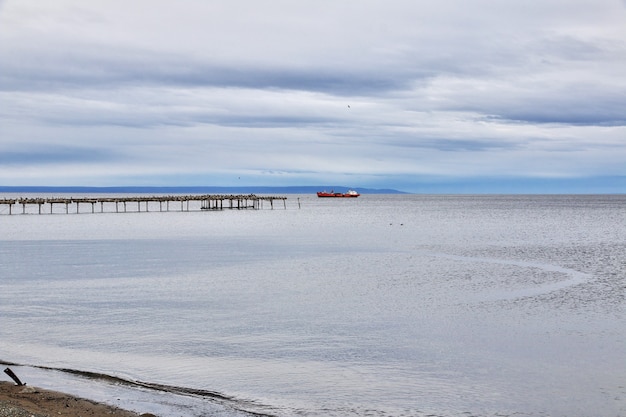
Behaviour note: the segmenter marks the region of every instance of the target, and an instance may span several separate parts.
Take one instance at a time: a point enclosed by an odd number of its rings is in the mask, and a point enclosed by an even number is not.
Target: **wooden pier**
[[[206,211],[230,209],[249,209],[258,210],[263,208],[264,203],[269,203],[270,209],[274,209],[274,201],[283,201],[283,208],[286,209],[286,197],[280,196],[259,196],[251,194],[248,195],[186,195],[115,197],[53,198],[22,198],[0,199],[0,214],[16,214],[15,205],[18,213],[21,205],[21,214],[47,214],[112,213],[142,212],[157,211]]]

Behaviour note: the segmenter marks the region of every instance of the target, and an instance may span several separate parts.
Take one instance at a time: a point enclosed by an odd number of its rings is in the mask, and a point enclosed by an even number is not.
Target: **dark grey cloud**
[[[482,139],[461,139],[439,138],[416,138],[409,141],[403,141],[391,142],[392,145],[408,148],[429,149],[446,152],[483,152],[497,150],[513,150],[521,146],[517,143],[508,143],[504,141]]]
[[[338,124],[338,119],[315,117],[309,117],[267,116],[264,117],[251,115],[239,115],[241,116],[208,117],[204,118],[200,117],[194,119],[194,123],[200,121],[204,123],[214,124],[222,126],[249,128],[269,128],[292,127],[305,128],[309,126],[317,126],[331,124]]]
[[[118,49],[109,53],[101,50],[98,54],[87,52],[68,56],[61,60],[54,54],[23,51],[12,53],[15,58],[5,63],[0,74],[0,91],[50,91],[68,89],[101,88],[132,86],[159,87],[181,87],[185,88],[204,87],[270,89],[287,89],[325,92],[340,95],[356,95],[377,94],[405,89],[415,78],[427,76],[417,71],[409,75],[407,69],[399,68],[391,72],[380,72],[374,68],[334,69],[328,66],[313,68],[258,66],[243,64],[238,66],[193,60],[188,57],[171,54],[157,54],[144,51],[127,51],[121,54]]]
[[[40,165],[84,163],[100,163],[118,160],[121,155],[109,149],[99,149],[83,147],[69,146],[53,146],[45,145],[43,146],[18,146],[0,151],[0,165],[9,166]]]
[[[587,91],[574,86],[560,94],[547,94],[540,92],[523,97],[515,97],[507,99],[500,99],[478,103],[468,103],[449,107],[458,111],[472,111],[487,115],[490,120],[505,123],[515,122],[531,124],[557,124],[581,126],[626,126],[626,96],[620,91],[606,91],[608,88],[598,87],[599,91],[594,91],[592,86]]]
[[[563,124],[567,125],[609,127],[626,126],[626,117],[622,112],[621,114],[614,108],[608,109],[605,113],[592,105],[581,109],[570,108],[568,109],[529,109],[524,111],[503,113],[502,116],[511,121],[516,121],[528,123]]]

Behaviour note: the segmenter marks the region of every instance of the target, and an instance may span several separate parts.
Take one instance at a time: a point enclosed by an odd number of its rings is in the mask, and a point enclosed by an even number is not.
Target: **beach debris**
[[[11,377],[16,384],[16,385],[21,386],[26,385],[21,382],[21,381],[10,368],[7,367],[4,371],[9,377]]]

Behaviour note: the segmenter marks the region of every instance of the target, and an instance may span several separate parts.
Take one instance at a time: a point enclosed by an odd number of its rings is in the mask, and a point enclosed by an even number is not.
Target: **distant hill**
[[[325,186],[297,186],[275,187],[268,186],[230,187],[204,186],[183,186],[179,187],[139,186],[99,187],[77,186],[0,186],[0,193],[61,193],[65,194],[94,193],[113,194],[117,193],[162,194],[313,194],[318,191],[333,190],[343,193],[349,189],[354,189],[363,194],[405,194],[404,192],[392,189],[353,188],[337,185],[327,185]]]

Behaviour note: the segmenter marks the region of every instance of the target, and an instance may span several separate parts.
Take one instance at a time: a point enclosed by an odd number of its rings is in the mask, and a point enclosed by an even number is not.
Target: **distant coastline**
[[[346,190],[353,188],[364,194],[408,194],[405,192],[393,189],[384,189],[358,188],[338,185],[327,185],[323,186],[289,186],[283,187],[261,186],[246,186],[229,187],[207,186],[118,186],[101,187],[81,186],[0,186],[0,193],[76,193],[94,193],[111,194],[115,193],[164,194],[266,194],[314,194],[318,191],[327,190]]]

